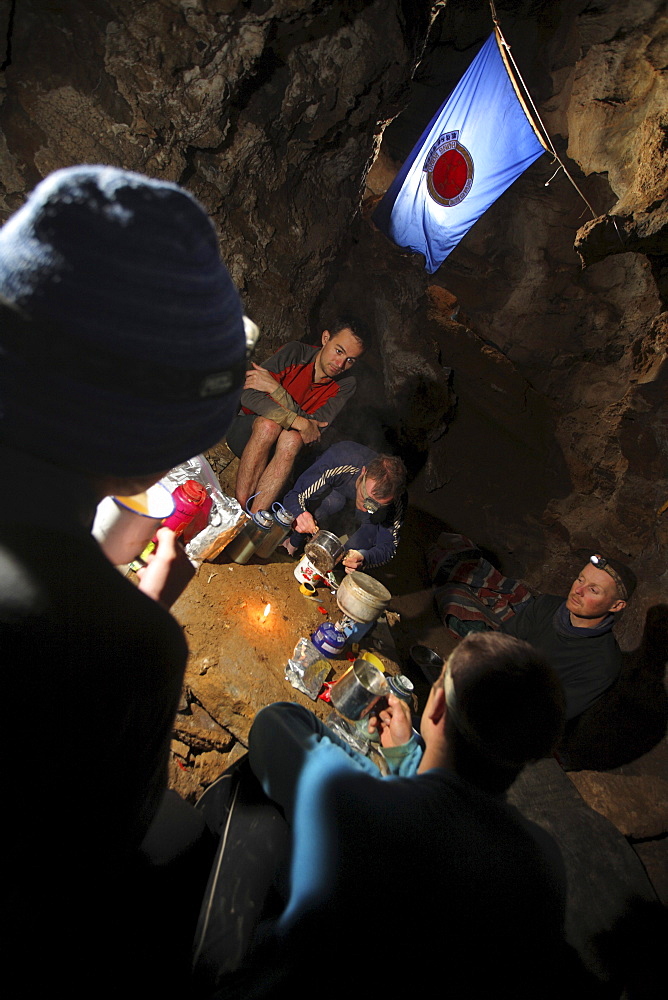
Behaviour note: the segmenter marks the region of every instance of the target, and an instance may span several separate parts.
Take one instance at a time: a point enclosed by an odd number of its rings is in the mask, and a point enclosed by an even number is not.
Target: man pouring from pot
[[[345,441],[332,446],[308,469],[299,477],[293,488],[283,499],[283,506],[295,516],[294,531],[284,544],[288,552],[295,555],[309,536],[324,528],[345,539],[343,564],[347,573],[377,567],[389,561],[395,554],[406,506],[405,486],[406,472],[403,462],[397,457],[378,453],[354,441]]]

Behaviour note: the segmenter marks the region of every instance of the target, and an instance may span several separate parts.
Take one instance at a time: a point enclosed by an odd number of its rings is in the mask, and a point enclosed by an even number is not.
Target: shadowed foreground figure
[[[372,983],[379,968],[389,961],[406,965],[406,981],[437,974],[433,962],[447,966],[458,996],[558,997],[580,972],[577,960],[563,941],[564,892],[562,859],[552,839],[504,802],[504,793],[526,762],[548,753],[559,737],[563,723],[563,698],[558,680],[543,658],[524,642],[495,633],[468,637],[457,647],[432,690],[420,724],[424,750],[413,733],[407,705],[392,696],[376,722],[391,775],[383,779],[373,764],[333,736],[312,713],[294,704],[280,703],[259,712],[250,733],[250,765],[266,794],[284,814],[290,833],[287,886],[277,880],[282,899],[277,916],[259,929],[256,949],[232,982],[222,980],[219,995],[271,995],[278,988],[303,995],[304,984],[326,969],[346,986]]]
[[[169,529],[160,530],[157,551],[137,590],[116,571],[89,533],[97,502],[109,493],[136,494],[158,480],[167,470],[221,440],[236,410],[246,364],[241,302],[219,255],[216,234],[201,205],[179,187],[114,168],[83,166],[49,175],[0,231],[0,461],[11,488],[0,491],[0,641],[6,668],[13,672],[11,704],[3,730],[20,766],[23,793],[7,820],[5,902],[10,918],[4,941],[21,994],[82,996],[159,995],[174,987],[179,954],[187,956],[189,941],[187,901],[176,901],[141,847],[165,792],[170,737],[188,652],[181,628],[166,610],[179,560]],[[193,855],[178,888],[198,883],[198,867],[209,861]],[[178,910],[178,935],[168,915],[170,905]]]

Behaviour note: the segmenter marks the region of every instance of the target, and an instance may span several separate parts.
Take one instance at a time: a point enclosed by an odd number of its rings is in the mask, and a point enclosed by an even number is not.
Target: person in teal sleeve
[[[346,982],[366,982],[372,963],[391,950],[409,965],[417,955],[444,954],[461,969],[468,997],[493,996],[504,983],[512,997],[554,996],[571,964],[563,941],[564,877],[560,853],[551,838],[505,803],[503,795],[527,762],[549,755],[563,728],[563,695],[558,679],[544,657],[524,642],[495,632],[470,635],[454,651],[432,689],[421,722],[421,743],[413,732],[408,705],[392,696],[375,723],[391,774],[382,778],[372,763],[341,742],[309,711],[295,704],[278,703],[258,712],[249,737],[249,762],[266,795],[280,807],[291,832],[288,887],[282,910],[263,932],[264,944],[251,963],[263,982],[255,996],[280,984],[298,987],[336,943]]]

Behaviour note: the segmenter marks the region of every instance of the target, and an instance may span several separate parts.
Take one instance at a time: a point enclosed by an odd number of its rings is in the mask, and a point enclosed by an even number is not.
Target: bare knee
[[[258,416],[253,423],[252,433],[252,437],[256,442],[263,443],[270,445],[277,441],[283,432],[283,430],[278,423],[272,419]]]
[[[301,436],[297,431],[287,430],[283,430],[278,439],[276,445],[276,454],[287,459],[293,460],[296,456],[303,446],[303,440]]]

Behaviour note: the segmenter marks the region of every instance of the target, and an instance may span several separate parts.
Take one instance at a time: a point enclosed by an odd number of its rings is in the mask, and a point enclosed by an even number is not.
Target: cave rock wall
[[[425,276],[420,256],[388,246],[385,267],[405,276],[391,283],[411,282],[413,301],[429,300],[426,314],[405,315],[404,338],[416,345],[438,342],[440,361],[453,367],[458,410],[446,435],[429,447],[424,473],[414,486],[414,500],[496,552],[501,564],[545,590],[564,593],[579,559],[599,548],[630,562],[642,581],[637,602],[622,628],[637,638],[647,605],[668,597],[668,514],[661,512],[668,494],[666,231],[668,156],[665,2],[599,4],[497,3],[501,24],[559,152],[593,210],[592,214],[562,172],[551,180],[557,166],[544,155],[483,216],[433,277]],[[489,19],[481,8],[465,18],[460,7],[450,4],[431,37],[406,113],[386,130],[378,158],[366,181],[370,207],[383,192],[435,109],[434,90],[447,94],[490,31]],[[454,295],[460,308],[453,323],[450,297],[442,311],[433,289]]]
[[[207,206],[219,230],[224,257],[254,319],[263,330],[265,350],[308,331],[311,309],[358,206],[366,172],[375,154],[381,122],[395,115],[433,18],[430,4],[419,5],[406,20],[400,0],[352,0],[336,3],[313,0],[71,0],[61,5],[40,0],[20,0],[1,9],[0,36],[5,42],[0,99],[0,212],[3,219],[21,203],[27,191],[51,170],[78,162],[111,163],[184,184]]]

